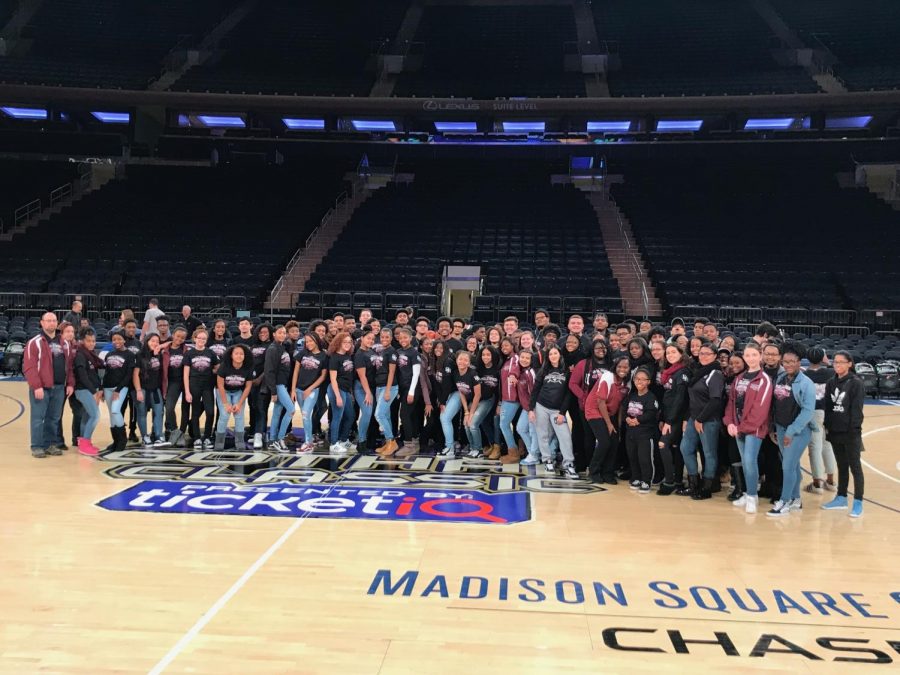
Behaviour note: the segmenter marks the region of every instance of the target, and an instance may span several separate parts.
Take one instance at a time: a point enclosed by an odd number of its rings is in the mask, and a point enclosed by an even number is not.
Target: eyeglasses
[[[836,359],[832,361],[835,364],[843,364],[847,365],[851,362],[845,359]]]
[[[715,353],[711,351],[699,350],[699,355],[712,356],[716,355],[715,354]]]

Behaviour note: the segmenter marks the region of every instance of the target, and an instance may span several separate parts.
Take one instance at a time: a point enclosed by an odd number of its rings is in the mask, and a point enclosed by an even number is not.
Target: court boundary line
[[[885,473],[872,465],[865,460],[861,458],[861,463],[874,472],[896,483],[900,484],[900,479],[898,479]],[[863,439],[876,433],[896,429],[900,429],[900,424],[897,424],[868,431],[862,434]]]
[[[13,423],[19,419],[24,415],[25,411],[25,405],[23,401],[12,396],[5,394],[0,393],[2,397],[10,400],[19,405],[19,412],[11,419],[1,424],[0,423],[0,428],[3,428]]]
[[[178,641],[157,663],[148,673],[148,675],[160,675],[181,653],[217,615],[227,604],[300,527],[309,517],[309,511],[297,518],[297,519],[232,585],[194,624]],[[329,496],[334,489],[340,485],[341,481],[335,482],[322,498]]]

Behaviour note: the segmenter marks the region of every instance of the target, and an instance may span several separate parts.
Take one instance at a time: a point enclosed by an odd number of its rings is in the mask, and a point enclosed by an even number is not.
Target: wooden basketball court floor
[[[782,519],[752,516],[730,506],[723,493],[703,502],[636,494],[623,485],[580,494],[583,484],[558,492],[564,482],[466,467],[360,465],[353,474],[355,460],[306,460],[289,472],[277,473],[287,457],[273,458],[264,465],[278,474],[330,487],[323,500],[350,494],[347,485],[379,487],[379,476],[428,490],[428,497],[469,492],[478,483],[517,497],[519,524],[490,522],[505,506],[478,507],[473,518],[445,519],[438,501],[410,506],[435,516],[431,521],[330,517],[352,501],[317,501],[321,512],[290,512],[286,517],[117,510],[96,505],[119,492],[160,477],[196,486],[198,478],[234,486],[245,482],[234,455],[229,465],[189,450],[98,460],[81,457],[73,451],[36,461],[29,456],[27,386],[20,382],[0,382],[0,671],[5,673],[58,672],[58,673],[155,672],[206,673],[708,672],[894,672],[900,662],[900,409],[896,405],[868,405],[865,427],[866,515],[858,520],[817,508],[830,495],[804,495],[804,510]],[[95,440],[109,442],[104,415]]]

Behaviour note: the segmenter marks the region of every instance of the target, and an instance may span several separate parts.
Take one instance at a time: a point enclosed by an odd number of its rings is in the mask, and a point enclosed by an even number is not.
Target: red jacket
[[[760,438],[764,438],[770,433],[773,389],[771,378],[761,370],[749,381],[745,394],[741,422],[737,423],[736,404],[737,395],[736,390],[739,380],[744,375],[739,375],[732,383],[731,390],[729,394],[724,419],[725,426],[733,424],[737,426],[739,433],[748,434]]]
[[[49,342],[55,342],[61,345],[66,361],[66,386],[75,387],[75,381],[73,367],[75,352],[74,348],[67,342],[62,340],[58,337],[49,340],[43,331],[31,339],[26,344],[23,361],[23,373],[31,390],[54,387],[54,378],[53,359]]]
[[[500,379],[501,401],[506,402],[518,402],[517,386],[510,382],[510,377],[514,376],[518,378],[520,370],[517,355],[511,355],[504,363],[500,371]]]
[[[535,373],[534,369],[530,367],[524,370],[518,365],[519,371],[516,388],[518,400],[525,413],[529,412],[531,408],[531,398],[535,383]]]
[[[628,382],[618,382],[612,372],[606,370],[596,382],[586,397],[584,410],[586,420],[602,419],[599,407],[599,401],[605,401],[610,419],[617,425],[616,417],[622,402],[628,396]]]

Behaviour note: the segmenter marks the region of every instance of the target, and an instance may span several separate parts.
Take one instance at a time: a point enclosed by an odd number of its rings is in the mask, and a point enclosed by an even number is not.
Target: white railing
[[[643,309],[643,318],[649,317],[649,296],[638,256],[631,244],[629,237],[621,217],[621,212],[612,200],[608,201],[613,207],[615,212],[617,225],[621,236],[625,243],[626,249],[629,255],[629,263],[636,280],[640,286]]]
[[[13,228],[17,227],[35,215],[41,212],[42,208],[42,203],[40,199],[35,199],[19,207],[14,213]]]

